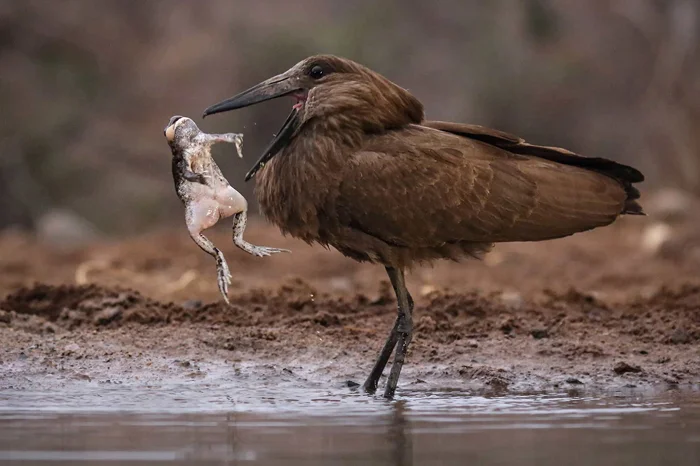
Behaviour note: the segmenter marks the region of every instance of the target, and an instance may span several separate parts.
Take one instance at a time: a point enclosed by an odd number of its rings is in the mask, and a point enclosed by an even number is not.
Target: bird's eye
[[[313,79],[317,79],[321,78],[324,74],[324,72],[323,68],[319,65],[314,65],[310,70],[309,74]]]

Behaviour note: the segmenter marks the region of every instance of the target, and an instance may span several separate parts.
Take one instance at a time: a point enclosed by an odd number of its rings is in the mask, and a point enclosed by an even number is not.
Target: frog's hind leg
[[[219,219],[219,214],[215,203],[204,203],[200,202],[187,208],[186,213],[186,221],[189,233],[194,242],[203,250],[216,259],[218,288],[227,304],[229,303],[228,296],[228,287],[231,283],[231,278],[230,271],[223,254],[209,239],[202,234],[202,231],[215,225]]]
[[[233,214],[233,241],[235,245],[244,251],[252,255],[260,257],[268,256],[272,254],[283,252],[292,252],[286,249],[274,248],[254,245],[249,243],[243,239],[243,234],[247,224],[247,211],[244,210],[240,212]]]

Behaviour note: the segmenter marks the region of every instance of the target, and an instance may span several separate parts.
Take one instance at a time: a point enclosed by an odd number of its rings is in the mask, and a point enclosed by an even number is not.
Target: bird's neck
[[[361,147],[363,134],[358,125],[339,119],[325,119],[321,121],[309,121],[280,153],[273,158],[258,174],[256,182],[256,194],[262,213],[273,223],[279,226],[283,232],[308,241],[323,241],[323,231],[332,220],[328,214],[335,195],[353,152]]]

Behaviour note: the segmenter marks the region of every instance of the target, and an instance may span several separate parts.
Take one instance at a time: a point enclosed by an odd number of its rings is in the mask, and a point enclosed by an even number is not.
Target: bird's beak
[[[271,159],[289,142],[299,125],[299,120],[298,116],[300,109],[295,106],[275,138],[266,149],[250,170],[245,177],[245,181],[249,181],[259,169],[263,167],[265,163]]]
[[[289,71],[266,80],[235,96],[214,105],[208,108],[204,111],[203,117],[213,114],[224,112],[245,107],[276,98],[302,91],[299,80],[291,76]]]

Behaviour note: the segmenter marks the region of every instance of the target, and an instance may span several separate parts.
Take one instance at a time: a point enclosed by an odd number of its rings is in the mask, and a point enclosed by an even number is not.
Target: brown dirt
[[[77,377],[117,380],[144,369],[154,375],[184,361],[239,361],[257,365],[261,373],[274,366],[270,381],[293,373],[304,374],[303,383],[354,380],[361,383],[394,320],[395,302],[382,267],[352,262],[337,253],[281,237],[275,228],[254,221],[246,236],[253,243],[290,248],[294,253],[262,259],[251,257],[235,249],[223,228],[209,235],[227,256],[233,277],[230,308],[219,300],[213,262],[192,243],[182,229],[149,234],[126,241],[105,242],[70,251],[56,250],[23,235],[7,233],[0,238],[0,291],[6,295],[0,304],[0,371],[4,385],[22,386],[22,376],[67,372]],[[547,243],[499,245],[483,262],[441,263],[412,271],[407,282],[417,302],[415,314],[416,332],[401,386],[406,387],[457,388],[513,391],[588,387],[606,389],[627,386],[691,386],[700,383],[700,262],[693,241],[697,229],[674,226],[686,241],[680,254],[671,239],[653,250],[643,246],[652,220],[626,217],[611,227]],[[181,377],[207,377],[186,367]],[[171,361],[164,365],[151,364],[154,358]]]

